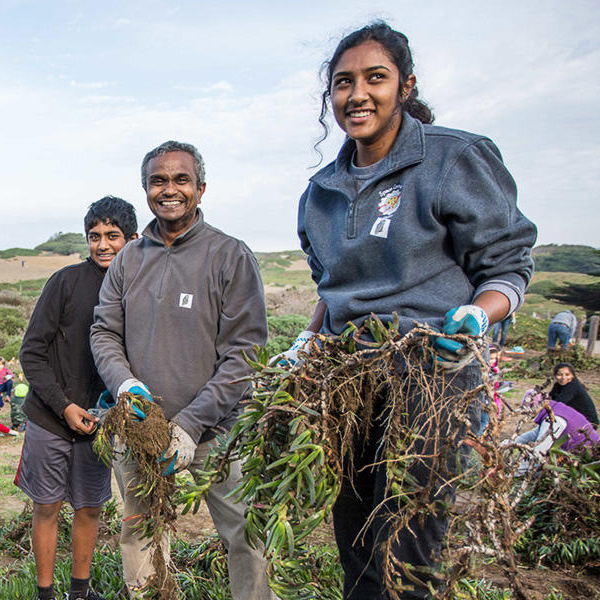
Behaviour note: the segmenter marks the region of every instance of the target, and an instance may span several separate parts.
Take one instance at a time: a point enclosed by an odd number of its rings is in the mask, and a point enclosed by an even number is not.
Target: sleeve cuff
[[[485,291],[496,291],[501,293],[506,296],[510,304],[509,314],[515,312],[520,307],[523,302],[523,295],[520,289],[505,280],[489,280],[477,287],[473,295],[473,300],[475,298]]]

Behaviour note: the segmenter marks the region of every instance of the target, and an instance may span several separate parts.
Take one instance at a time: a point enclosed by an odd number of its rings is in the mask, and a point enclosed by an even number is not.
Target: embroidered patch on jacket
[[[193,294],[185,293],[181,293],[180,296],[179,303],[179,307],[191,309],[192,308],[193,298]]]
[[[380,198],[378,205],[378,211],[379,215],[372,227],[370,234],[377,237],[387,238],[390,224],[392,216],[400,206],[402,188],[402,184],[394,184],[393,186],[379,192]]]

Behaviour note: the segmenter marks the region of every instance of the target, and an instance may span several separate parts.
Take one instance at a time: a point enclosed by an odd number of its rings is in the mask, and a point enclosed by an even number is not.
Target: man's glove
[[[450,310],[446,313],[442,332],[451,335],[461,333],[477,337],[482,336],[488,328],[488,317],[484,310],[474,305],[463,305]],[[462,343],[451,339],[435,337],[433,341],[434,350],[437,355],[437,365],[446,370],[453,371],[461,369],[473,359],[473,353]]]
[[[117,398],[126,392],[133,395],[141,396],[152,403],[152,396],[146,385],[140,381],[134,378],[130,378],[122,383],[119,387],[117,393]],[[142,409],[129,399],[129,408],[132,418],[139,420],[144,420],[146,416]]]
[[[183,428],[176,423],[172,421],[169,423],[171,431],[171,439],[169,447],[164,451],[159,460],[161,462],[169,462],[163,471],[164,477],[178,472],[186,468],[193,460],[197,447],[196,443]]]
[[[315,332],[307,330],[303,330],[297,337],[290,348],[286,351],[276,356],[271,362],[271,364],[276,363],[283,366],[288,365],[292,366],[301,361],[298,355],[301,350],[307,352],[309,340],[315,336]]]

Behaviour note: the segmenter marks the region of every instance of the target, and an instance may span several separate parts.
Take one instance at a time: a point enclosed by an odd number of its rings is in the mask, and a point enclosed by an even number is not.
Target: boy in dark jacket
[[[102,504],[111,498],[110,471],[93,452],[92,445],[98,419],[88,412],[105,388],[96,370],[89,343],[89,331],[103,278],[110,263],[127,241],[137,238],[137,222],[133,206],[119,198],[108,196],[92,204],[83,221],[90,255],[86,261],[66,267],[54,273],[45,286],[34,310],[20,351],[20,361],[30,387],[22,409],[28,418],[21,459],[15,482],[34,502],[32,540],[37,569],[38,600],[56,600],[53,580],[57,540],[59,510],[66,499],[73,507],[74,512],[72,532],[73,562],[69,600],[104,600],[89,585],[90,566],[95,547]]]

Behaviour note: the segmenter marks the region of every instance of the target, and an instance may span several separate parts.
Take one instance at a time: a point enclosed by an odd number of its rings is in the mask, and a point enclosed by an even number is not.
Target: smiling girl
[[[502,319],[519,306],[534,266],[529,253],[537,232],[516,207],[516,187],[495,145],[486,137],[431,125],[433,114],[419,99],[408,38],[380,21],[344,37],[325,67],[327,81],[319,120],[327,132],[325,117],[331,105],[336,122],[348,136],[335,161],[314,175],[300,201],[298,231],[320,297],[311,323],[284,357],[293,362],[298,351],[315,332],[338,336],[350,321],[360,327],[372,312],[385,322],[398,313],[401,333],[406,333],[420,320],[447,332],[483,336],[488,324]],[[394,504],[385,497],[386,473],[379,453],[385,419],[380,418],[354,451],[354,471],[347,474],[334,509],[334,526],[345,576],[344,599],[389,598],[383,583],[380,543],[387,538]],[[398,562],[415,569],[425,585],[438,583],[433,572],[447,527],[443,514],[430,514],[398,534],[393,553]],[[436,343],[437,357],[427,374],[445,397],[458,397],[479,385],[479,371],[465,345],[439,337]],[[427,461],[416,464],[412,476],[424,483],[431,475]],[[410,418],[419,418],[419,391],[407,399]],[[403,592],[401,598],[425,598],[428,590],[418,586],[411,592]],[[381,393],[378,402],[381,417],[385,416],[387,397]],[[365,523],[375,509],[377,514],[366,528]],[[478,415],[473,418],[474,431],[479,429]]]
[[[556,363],[553,371],[556,381],[549,393],[551,398],[555,401],[563,403],[576,410],[583,415],[597,428],[599,423],[597,412],[594,403],[586,389],[577,377],[574,367],[569,363]]]

